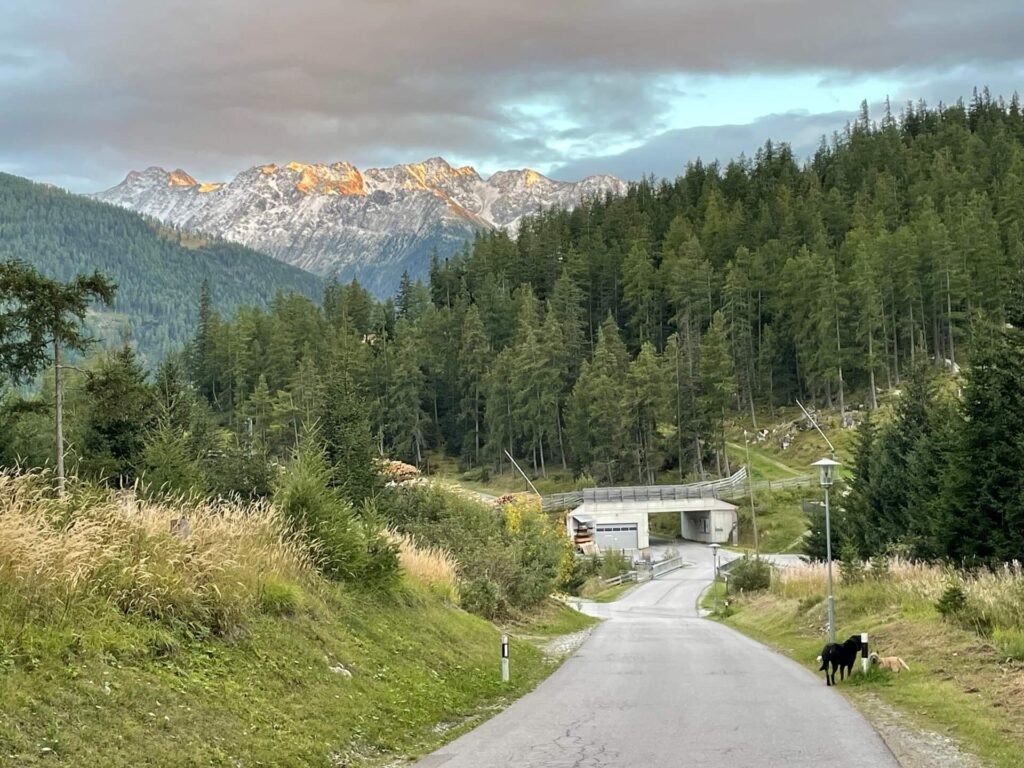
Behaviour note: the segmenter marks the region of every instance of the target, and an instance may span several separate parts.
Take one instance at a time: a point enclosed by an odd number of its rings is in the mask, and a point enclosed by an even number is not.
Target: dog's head
[[[879,664],[879,655],[873,651],[869,656],[870,663],[875,664]]]

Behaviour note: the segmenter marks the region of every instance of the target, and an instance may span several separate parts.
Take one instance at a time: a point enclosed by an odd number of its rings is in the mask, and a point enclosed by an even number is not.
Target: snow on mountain
[[[142,213],[175,227],[222,237],[270,254],[290,264],[321,275],[337,275],[342,281],[354,277],[379,296],[392,293],[405,269],[414,277],[425,277],[433,250],[443,256],[455,252],[481,229],[500,228],[515,234],[522,218],[541,209],[572,206],[589,197],[625,193],[627,184],[611,176],[592,176],[575,183],[552,180],[530,169],[498,172],[485,180],[471,167],[455,168],[440,157],[423,162],[361,171],[348,163],[267,165],[250,168],[226,183],[201,183],[182,170],[168,171],[155,167],[129,173],[122,183],[93,197]]]

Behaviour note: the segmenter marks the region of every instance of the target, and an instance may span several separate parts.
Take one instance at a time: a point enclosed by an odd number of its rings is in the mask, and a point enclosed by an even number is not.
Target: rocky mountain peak
[[[358,279],[381,296],[393,292],[403,271],[415,278],[425,276],[432,251],[444,256],[457,251],[480,230],[504,229],[515,235],[522,217],[552,207],[572,208],[584,198],[611,193],[624,193],[628,185],[612,177],[590,177],[579,182],[554,181],[531,169],[497,172],[484,181],[472,166],[455,167],[440,156],[419,162],[361,171],[347,161],[324,164],[297,162],[256,166],[240,173],[231,182],[201,183],[180,168],[169,172],[154,166],[142,172],[131,171],[122,183],[94,197],[155,217],[172,226],[236,241],[318,274]]]

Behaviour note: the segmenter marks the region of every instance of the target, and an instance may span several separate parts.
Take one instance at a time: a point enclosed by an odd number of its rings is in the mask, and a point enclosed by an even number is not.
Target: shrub
[[[871,558],[870,565],[870,569],[867,575],[872,581],[881,582],[887,581],[890,576],[889,560],[886,556],[877,555]]]
[[[730,568],[730,583],[733,588],[744,591],[756,591],[769,589],[771,582],[771,565],[762,559],[745,556]]]
[[[567,552],[563,557],[559,573],[558,588],[562,591],[575,596],[579,595],[586,584],[587,580],[597,575],[600,569],[601,561],[597,556],[576,556],[570,542],[566,538]]]
[[[612,579],[630,570],[631,564],[629,560],[620,552],[610,551],[601,557],[600,576],[604,579]]]
[[[489,617],[504,615],[512,610],[529,608],[542,602],[570,572],[565,560],[566,536],[562,527],[549,521],[535,504],[516,499],[501,510],[463,493],[440,485],[423,484],[386,489],[376,501],[379,510],[393,528],[414,538],[420,546],[444,547],[456,560],[461,605],[468,610]]]
[[[296,450],[286,471],[281,475],[274,493],[274,501],[289,522],[294,535],[305,542],[314,551],[317,568],[329,579],[348,582],[371,589],[389,589],[394,587],[399,577],[398,551],[388,538],[382,518],[371,502],[365,502],[357,515],[351,505],[331,483],[332,473],[326,462],[324,453],[311,437],[307,436]]]
[[[497,617],[504,610],[499,594],[498,585],[494,581],[485,578],[470,580],[462,583],[460,591],[462,607],[466,610],[489,619]]]
[[[959,581],[949,584],[936,604],[936,608],[944,618],[951,619],[966,611],[968,603],[966,593]]]
[[[842,580],[844,584],[855,584],[863,582],[867,575],[864,563],[860,558],[859,554],[851,542],[847,541],[842,545],[841,554],[840,571]]]

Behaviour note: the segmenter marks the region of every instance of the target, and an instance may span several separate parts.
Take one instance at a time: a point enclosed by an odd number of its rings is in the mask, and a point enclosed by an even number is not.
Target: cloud
[[[790,144],[797,158],[805,158],[812,154],[819,144],[822,136],[828,136],[856,117],[856,113],[842,111],[822,114],[790,113],[765,116],[749,124],[705,126],[665,131],[639,147],[615,155],[587,158],[560,166],[552,170],[551,176],[561,179],[577,179],[591,174],[609,173],[632,181],[648,175],[664,178],[674,178],[682,173],[687,163],[700,159],[707,163],[717,160],[724,163],[743,154],[750,157],[770,139],[777,144],[784,142]]]
[[[437,153],[491,167],[528,164],[551,167],[614,147],[641,145],[670,129],[677,75],[780,74],[814,72],[837,80],[898,71],[904,80],[932,80],[952,68],[969,66],[980,72],[997,72],[1019,59],[1024,10],[1018,0],[965,3],[960,0],[864,0],[855,4],[833,0],[636,0],[520,0],[514,4],[495,0],[296,0],[34,0],[4,14],[0,45],[0,162],[37,176],[95,180],[96,186],[111,182],[131,165],[181,165],[206,178],[223,178],[247,165],[268,160],[351,160],[362,165],[402,161]]]

